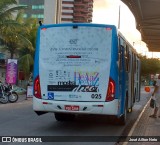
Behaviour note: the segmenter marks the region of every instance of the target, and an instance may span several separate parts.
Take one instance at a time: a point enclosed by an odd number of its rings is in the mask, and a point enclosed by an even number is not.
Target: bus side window
[[[122,52],[123,46],[121,44],[119,47],[119,51],[118,55],[119,59],[119,70],[122,70]]]
[[[131,54],[129,52],[129,64],[128,62],[129,68],[129,72],[131,70],[131,66],[132,58]]]
[[[138,71],[139,63],[138,58],[137,60],[137,69]]]
[[[125,62],[126,66],[126,70],[128,73],[130,68],[129,65],[129,60],[130,62],[129,57],[129,48],[126,44],[125,55]]]
[[[138,72],[137,71],[136,68],[137,70],[137,63],[135,53],[134,55],[134,73]]]

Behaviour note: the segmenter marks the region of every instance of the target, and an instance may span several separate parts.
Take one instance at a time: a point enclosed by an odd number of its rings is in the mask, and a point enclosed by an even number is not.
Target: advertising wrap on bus
[[[57,121],[62,121],[73,118],[78,114],[87,114],[110,115],[116,117],[121,124],[125,124],[126,120],[126,113],[128,110],[132,110],[135,100],[139,100],[140,92],[140,60],[136,52],[124,37],[119,33],[114,25],[93,24],[81,23],[70,23],[64,24],[43,25],[38,28],[35,56],[34,66],[33,109],[38,115],[49,112],[53,112]]]
[[[58,27],[60,28],[53,27],[40,30],[40,48],[39,57],[41,58],[39,61],[39,70],[41,90],[42,98],[44,99],[55,100],[78,101],[105,101],[108,83],[110,70],[111,60],[111,51],[112,31],[111,29],[101,28],[87,27],[83,26],[73,30],[73,27]]]

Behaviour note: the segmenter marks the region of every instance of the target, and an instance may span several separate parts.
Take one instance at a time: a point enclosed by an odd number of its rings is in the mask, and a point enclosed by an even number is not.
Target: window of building
[[[73,7],[62,7],[63,10],[73,10]]]
[[[44,5],[32,5],[32,9],[36,10],[39,9],[44,9]]]
[[[70,18],[63,18],[60,20],[65,21],[72,21],[74,19]]]
[[[75,2],[82,2],[82,0],[75,0]]]
[[[21,4],[18,6],[27,6],[29,5]]]
[[[73,13],[62,12],[62,15],[73,15]]]
[[[36,5],[32,5],[32,9],[37,9],[37,6]]]
[[[44,18],[44,15],[42,14],[32,14],[31,17],[34,18]]]
[[[43,14],[39,14],[38,13],[37,18],[44,18],[44,15]]]
[[[71,1],[62,1],[62,4],[73,4],[75,2]]]

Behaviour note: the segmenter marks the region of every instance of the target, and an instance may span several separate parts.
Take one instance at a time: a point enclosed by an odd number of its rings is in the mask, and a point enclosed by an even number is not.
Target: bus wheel
[[[75,115],[73,114],[57,113],[54,113],[55,117],[56,120],[59,121],[73,121],[75,119]]]

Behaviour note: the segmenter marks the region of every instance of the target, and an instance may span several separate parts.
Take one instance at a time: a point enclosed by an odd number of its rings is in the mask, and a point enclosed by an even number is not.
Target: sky
[[[119,6],[120,8],[120,29],[119,29],[126,38],[130,43],[132,46],[134,42],[134,47],[136,48],[137,52],[142,54],[143,55],[147,55],[147,57],[159,57],[160,59],[160,54],[158,53],[156,53],[148,52],[148,49],[143,41],[141,41],[141,36],[140,32],[136,29],[136,22],[134,16],[127,6],[122,2],[119,0],[94,0],[93,12],[93,16],[92,23],[111,24],[116,25],[118,28],[119,12]]]

